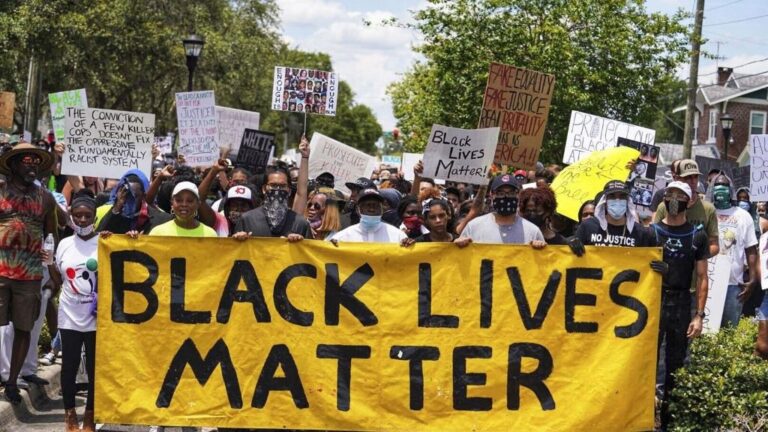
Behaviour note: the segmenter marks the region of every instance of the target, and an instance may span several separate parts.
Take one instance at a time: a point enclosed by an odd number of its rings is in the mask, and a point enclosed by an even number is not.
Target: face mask
[[[751,209],[751,205],[749,201],[739,201],[738,204],[738,206],[744,210],[749,212]]]
[[[371,231],[375,229],[380,225],[382,216],[380,215],[360,215],[360,223],[364,230]]]
[[[518,201],[517,197],[497,197],[493,199],[493,206],[495,210],[499,215],[504,216],[514,215],[517,211]]]
[[[403,219],[403,223],[408,230],[412,232],[420,230],[422,225],[422,220],[417,216],[410,216]]]
[[[287,200],[290,192],[283,190],[270,190],[266,193],[264,205],[268,224],[273,233],[279,233],[281,232],[288,213]]]
[[[674,216],[686,211],[688,203],[686,201],[672,200],[665,200],[664,202],[667,211],[669,215]]]
[[[713,203],[716,209],[727,209],[731,207],[730,196],[730,189],[728,186],[720,185],[716,185],[713,189]]]
[[[524,218],[538,227],[542,227],[545,225],[546,219],[544,215],[536,214],[529,214]]]
[[[627,209],[627,200],[623,199],[614,199],[610,200],[607,200],[607,211],[610,216],[615,219],[619,219],[625,216]]]

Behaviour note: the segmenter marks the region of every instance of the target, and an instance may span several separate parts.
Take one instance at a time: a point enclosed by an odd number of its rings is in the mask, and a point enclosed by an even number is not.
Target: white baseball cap
[[[227,199],[242,199],[250,201],[252,200],[252,192],[250,188],[246,186],[241,185],[237,185],[229,188],[227,194]]]
[[[178,194],[183,191],[191,191],[199,200],[199,194],[197,186],[193,183],[188,181],[182,181],[177,184],[173,189],[172,196],[176,196]]]
[[[671,182],[667,185],[666,190],[668,190],[674,188],[682,190],[688,197],[689,199],[692,198],[692,192],[688,184],[678,181],[674,181],[672,182]]]

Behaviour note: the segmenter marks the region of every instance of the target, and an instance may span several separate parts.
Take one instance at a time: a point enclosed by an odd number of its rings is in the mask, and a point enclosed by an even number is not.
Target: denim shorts
[[[756,309],[756,315],[758,320],[763,321],[768,320],[768,291],[765,291],[762,303],[760,307]]]

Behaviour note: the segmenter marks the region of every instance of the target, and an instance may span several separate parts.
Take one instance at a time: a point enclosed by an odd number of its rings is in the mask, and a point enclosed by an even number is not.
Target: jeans
[[[739,301],[738,296],[742,289],[738,284],[733,285],[728,285],[727,292],[724,305],[723,316],[721,327],[732,326],[734,327],[738,325],[742,313],[743,303]]]
[[[687,289],[678,291],[664,290],[662,297],[662,308],[658,346],[659,346],[659,363],[664,362],[664,388],[661,412],[662,427],[666,428],[669,422],[669,415],[668,402],[670,394],[674,386],[673,374],[684,365],[688,344],[687,331],[691,321],[691,314],[690,310],[691,298],[691,293]]]
[[[762,303],[759,308],[756,309],[756,316],[759,321],[763,321],[768,320],[768,292],[767,290],[765,295],[764,295]]]

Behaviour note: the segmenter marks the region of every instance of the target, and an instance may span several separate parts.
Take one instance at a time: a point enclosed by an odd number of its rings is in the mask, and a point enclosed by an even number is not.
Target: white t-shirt
[[[96,331],[96,318],[92,313],[96,295],[98,235],[86,241],[74,235],[60,241],[56,254],[56,264],[62,278],[62,288],[59,300],[58,327],[63,329],[87,332]]]
[[[461,237],[469,237],[476,243],[519,244],[527,244],[534,240],[545,240],[540,230],[537,226],[521,217],[519,215],[515,217],[515,223],[507,225],[499,225],[496,221],[494,213],[490,213],[476,218],[469,222],[461,234]]]
[[[716,208],[716,214],[718,222],[719,234],[720,255],[725,255],[730,257],[731,265],[731,274],[729,280],[729,285],[735,285],[743,282],[743,278],[744,268],[747,263],[745,249],[757,245],[758,243],[755,233],[753,220],[750,214],[746,211],[738,207],[730,207],[732,208],[722,210]]]
[[[329,238],[340,241],[358,242],[398,243],[408,235],[388,223],[381,222],[377,228],[371,231],[366,230],[362,228],[361,224],[355,224],[335,234]]]
[[[761,286],[763,290],[768,290],[768,231],[761,235],[759,242],[758,260],[759,262],[761,278]]]

